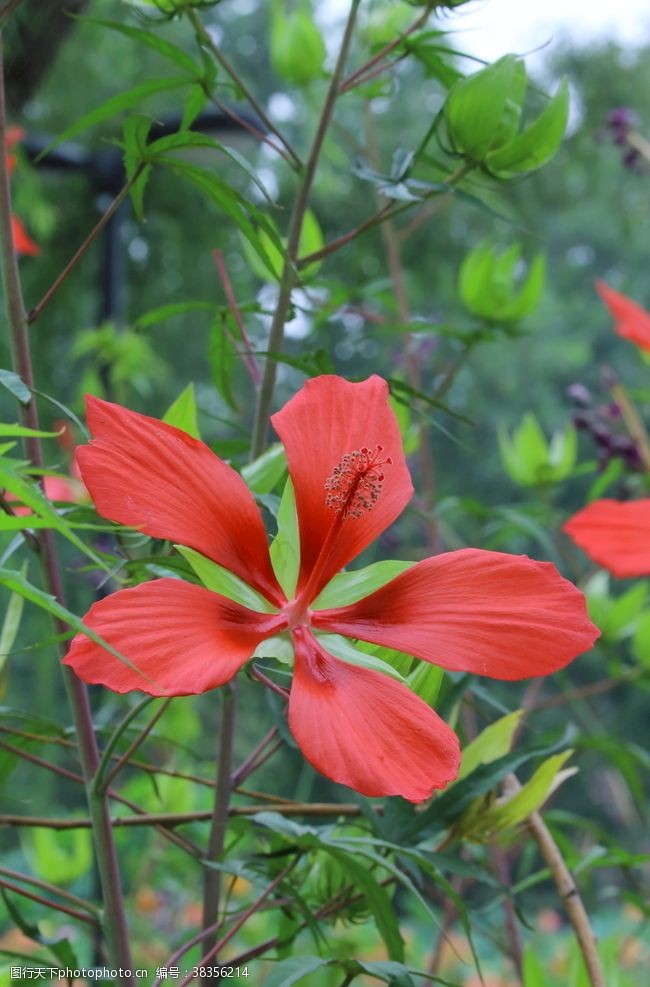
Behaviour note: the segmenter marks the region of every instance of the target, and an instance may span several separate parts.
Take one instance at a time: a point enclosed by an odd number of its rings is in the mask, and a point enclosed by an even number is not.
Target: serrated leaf
[[[343,572],[336,575],[324,588],[311,605],[311,609],[322,610],[351,604],[369,595],[414,565],[416,563],[390,560],[373,563],[363,569]]]
[[[159,79],[149,80],[111,98],[77,120],[69,127],[55,138],[39,155],[39,159],[44,157],[61,144],[82,132],[107,119],[121,112],[138,106],[143,99],[161,92],[169,92],[187,85],[190,80],[186,77],[175,76]]]
[[[176,549],[186,560],[199,578],[208,589],[220,594],[254,611],[270,613],[277,612],[273,605],[252,587],[238,576],[192,549],[181,545],[174,545]]]
[[[165,58],[178,66],[191,76],[202,77],[202,66],[181,48],[151,32],[110,20],[91,17],[82,16],[76,19],[86,22],[105,27],[120,33],[137,41],[155,50]]]
[[[198,423],[196,401],[193,383],[189,383],[166,411],[163,417],[164,422],[180,429],[196,439],[201,439]]]

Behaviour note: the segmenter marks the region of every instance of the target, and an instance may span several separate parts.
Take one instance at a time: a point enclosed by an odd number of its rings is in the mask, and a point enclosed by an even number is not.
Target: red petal
[[[431,708],[400,683],[373,671],[341,662],[326,652],[309,631],[300,628],[294,632],[296,660],[289,704],[289,725],[304,755],[316,771],[369,797],[399,795],[412,802],[421,802],[456,777],[460,761],[459,743],[454,733]]]
[[[37,256],[40,252],[40,248],[28,235],[20,219],[15,214],[12,218],[12,235],[15,251],[18,256]]]
[[[286,449],[290,473],[295,487],[301,546],[301,564],[299,590],[304,587],[316,564],[327,537],[334,524],[341,523],[334,539],[329,539],[325,557],[319,558],[317,571],[309,582],[310,598],[314,597],[333,575],[354,558],[386,529],[399,515],[409,500],[413,491],[403,452],[399,428],[389,404],[387,383],[376,375],[361,383],[351,383],[337,376],[323,376],[311,380],[272,418],[272,422]],[[384,478],[379,498],[373,509],[344,520],[326,505],[326,482],[346,454],[364,448],[374,452],[377,446],[383,447],[379,458],[393,460],[381,468]]]
[[[640,576],[650,574],[650,499],[622,502],[604,499],[594,502],[583,509],[566,522],[563,529],[584,552],[594,561],[621,578]]]
[[[596,287],[598,292],[615,322],[614,331],[622,337],[628,339],[644,350],[650,351],[650,313],[623,294],[615,291],[602,281],[596,281]]]
[[[103,685],[119,694],[135,690],[154,695],[178,696],[201,693],[226,683],[249,658],[260,641],[273,632],[278,617],[255,613],[202,587],[174,579],[160,579],[118,592],[92,605],[83,622],[134,664],[142,675],[82,634],[75,636],[64,660],[86,683]]]
[[[148,535],[177,542],[192,548],[238,575],[279,606],[285,600],[272,571],[262,518],[251,493],[241,477],[204,444],[177,428],[88,395],[87,400],[88,424],[94,437],[91,444],[77,449],[77,458],[83,479],[100,514],[119,523],[138,527]]]
[[[403,573],[371,595],[350,606],[312,613],[312,624],[334,632],[391,647],[454,671],[466,671],[500,679],[517,679],[547,674],[560,668],[591,646],[600,633],[588,618],[583,595],[549,563],[535,562],[529,558],[473,549],[468,549],[428,558]]]

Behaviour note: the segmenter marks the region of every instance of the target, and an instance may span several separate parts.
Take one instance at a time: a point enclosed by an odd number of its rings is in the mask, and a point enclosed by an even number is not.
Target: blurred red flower
[[[650,499],[621,502],[603,498],[590,504],[578,512],[566,522],[563,529],[580,548],[595,562],[619,578],[635,577],[650,574]]]
[[[306,759],[323,774],[368,796],[397,795],[418,803],[456,777],[460,758],[457,737],[429,706],[403,684],[374,670],[341,660],[328,651],[318,632],[340,634],[399,650],[448,669],[508,680],[543,675],[562,667],[591,645],[599,633],[587,616],[583,595],[550,565],[524,557],[470,549],[439,555],[414,565],[371,594],[346,606],[322,608],[317,598],[325,585],[400,516],[413,491],[386,382],[375,376],[359,384],[328,375],[309,381],[271,420],[286,450],[295,495],[300,541],[300,567],[295,592],[286,596],[273,570],[261,514],[244,480],[200,441],[164,423],[92,397],[87,398],[88,422],[94,441],[76,451],[82,476],[100,515],[157,537],[189,546],[247,582],[268,601],[268,612],[254,611],[200,586],[167,577],[118,592],[92,606],[84,621],[135,665],[142,675],[83,635],[76,636],[64,661],[86,682],[102,684],[120,693],[138,690],[154,695],[192,695],[223,685],[247,662],[263,639],[287,631],[296,656],[288,710],[289,726]]]
[[[604,281],[596,281],[596,289],[615,322],[614,331],[622,337],[634,343],[644,351],[650,352],[650,314],[646,310],[623,294],[612,289]]]

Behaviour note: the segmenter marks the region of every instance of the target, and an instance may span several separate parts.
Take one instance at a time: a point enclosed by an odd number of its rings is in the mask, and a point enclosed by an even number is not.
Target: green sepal
[[[412,567],[416,563],[390,560],[373,563],[362,569],[342,572],[334,576],[321,592],[311,605],[311,609],[322,610],[349,605],[369,595],[386,584],[403,572]]]
[[[184,431],[195,439],[201,439],[197,416],[197,407],[193,382],[189,383],[169,407],[163,417],[162,421]]]
[[[300,549],[299,534],[294,491],[290,477],[286,483],[281,499],[277,517],[278,531],[270,547],[271,561],[276,578],[288,599],[294,599],[300,565]]]
[[[451,89],[444,107],[443,114],[454,149],[476,162],[482,161],[491,149],[500,147],[505,136],[509,135],[516,115],[515,101],[521,89],[521,70],[518,66],[520,61],[517,56],[510,54],[504,56],[493,64],[457,82]]]
[[[358,666],[386,675],[402,683],[407,684],[403,676],[391,665],[376,656],[360,650],[353,645],[350,640],[340,635],[316,632],[315,636],[324,649],[340,660]]]
[[[563,79],[555,95],[534,122],[505,144],[488,153],[485,159],[485,163],[491,172],[504,176],[530,171],[539,167],[550,159],[556,153],[563,138],[567,126],[569,110],[569,93],[567,81]]]
[[[487,764],[507,754],[510,750],[514,735],[523,713],[521,709],[505,715],[487,727],[472,741],[463,750],[461,766],[457,780],[460,780],[468,775],[481,764]]]
[[[286,454],[283,446],[279,443],[273,443],[268,449],[252,462],[247,464],[242,468],[241,473],[249,488],[256,494],[269,494],[279,482],[287,470]]]
[[[265,613],[274,613],[278,610],[251,586],[235,574],[192,549],[176,544],[175,548],[186,560],[207,589],[217,593],[254,611]]]

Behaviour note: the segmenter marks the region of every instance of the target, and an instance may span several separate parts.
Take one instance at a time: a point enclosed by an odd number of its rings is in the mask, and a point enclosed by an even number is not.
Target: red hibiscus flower
[[[619,578],[635,577],[650,574],[650,499],[625,502],[603,499],[589,504],[566,522],[563,529],[582,550],[595,562]]]
[[[602,281],[596,281],[596,287],[598,292],[615,322],[614,329],[617,334],[629,340],[645,351],[650,352],[650,314],[646,310],[623,294],[614,290]]]
[[[311,380],[271,421],[285,449],[295,493],[300,542],[300,565],[295,590],[285,592],[275,576],[260,512],[242,478],[201,443],[176,428],[95,398],[88,398],[88,421],[94,441],[76,451],[81,472],[98,511],[108,518],[194,549],[247,582],[269,603],[255,611],[200,586],[167,577],[123,590],[93,605],[85,619],[88,625],[134,664],[142,676],[83,635],[76,636],[64,661],[85,680],[122,692],[138,690],[155,695],[197,694],[226,683],[267,638],[283,631],[291,637],[295,657],[288,711],[289,726],[306,759],[321,773],[368,796],[397,795],[418,803],[456,777],[460,758],[457,737],[432,709],[403,684],[370,668],[347,663],[330,653],[324,633],[344,635],[393,648],[454,671],[467,671],[502,679],[516,679],[551,673],[591,646],[599,633],[588,619],[582,594],[549,565],[521,557],[470,549],[437,556],[412,566],[366,598],[336,608],[319,606],[320,591],[398,517],[413,493],[386,382],[375,376],[358,385],[330,375]]]

